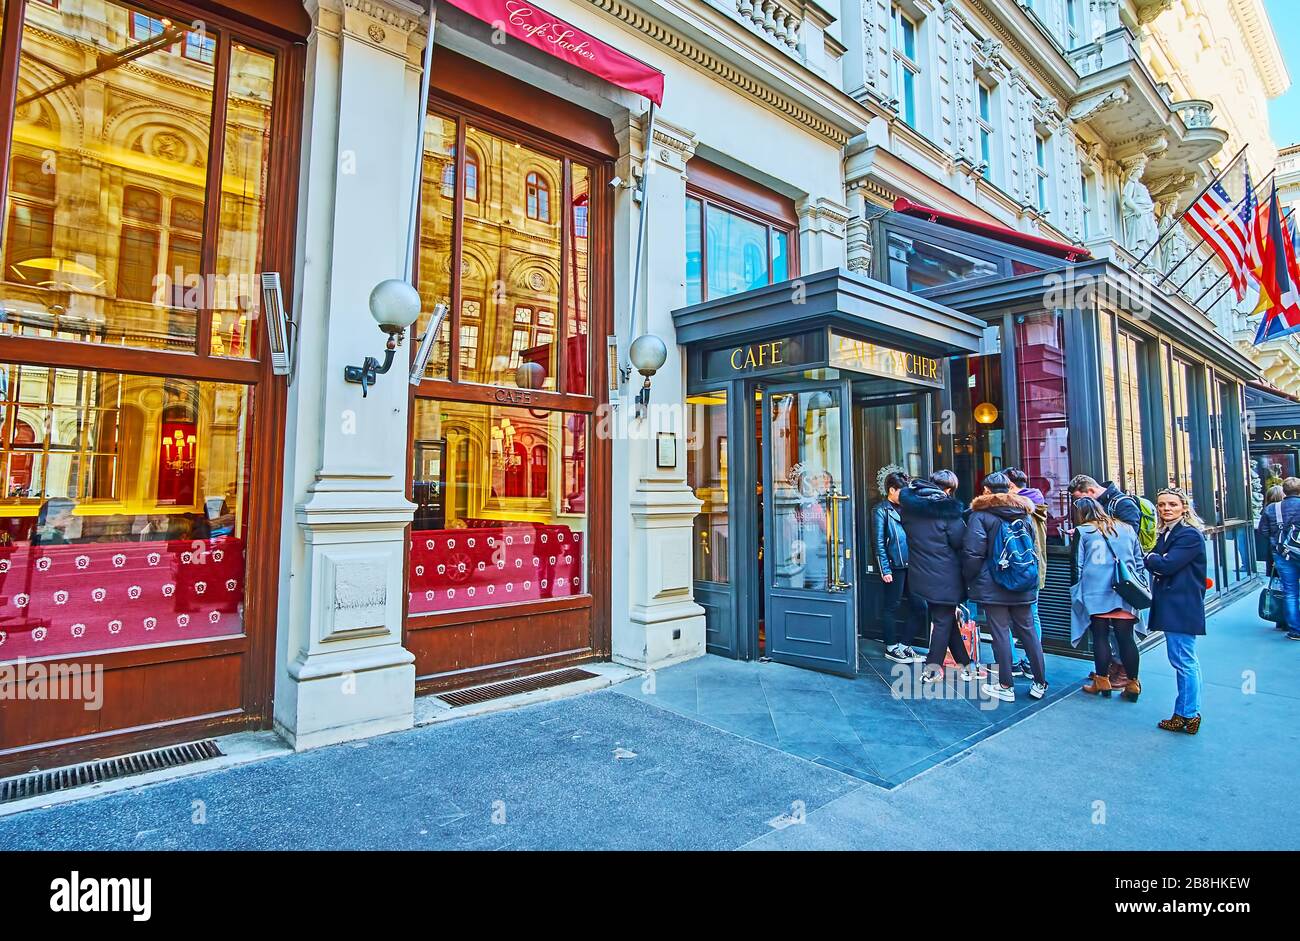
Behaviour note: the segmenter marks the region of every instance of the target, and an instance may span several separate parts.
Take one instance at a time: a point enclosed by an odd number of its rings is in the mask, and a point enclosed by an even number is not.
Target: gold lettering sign
[[[896,349],[871,342],[832,333],[829,363],[831,367],[872,374],[941,388],[944,382],[941,370],[942,363],[939,359],[914,352]]]
[[[730,352],[729,360],[733,371],[744,371],[768,368],[784,364],[784,347],[787,340],[779,339],[736,348]]]
[[[1271,428],[1263,429],[1262,440],[1266,442],[1300,441],[1300,429],[1293,427],[1291,428]]]
[[[502,404],[523,405],[531,404],[533,400],[533,394],[528,391],[505,388],[499,388],[495,390],[494,397],[497,402]]]

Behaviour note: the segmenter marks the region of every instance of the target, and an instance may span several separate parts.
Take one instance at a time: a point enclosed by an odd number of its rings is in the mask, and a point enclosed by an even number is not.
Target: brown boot
[[[1121,689],[1128,685],[1129,678],[1122,664],[1117,662],[1111,662],[1109,669],[1109,674],[1108,678],[1112,687],[1116,689]]]
[[[1142,690],[1140,680],[1136,678],[1131,678],[1122,691],[1122,697],[1131,702],[1136,702]]]
[[[1091,682],[1082,688],[1086,694],[1095,695],[1100,694],[1108,699],[1112,694],[1112,685],[1108,677],[1102,676],[1095,673],[1090,674]]]

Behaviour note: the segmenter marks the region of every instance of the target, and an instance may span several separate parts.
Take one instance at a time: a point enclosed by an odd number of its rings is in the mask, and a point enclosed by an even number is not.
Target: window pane
[[[583,592],[586,538],[586,416],[546,411],[416,399],[414,422],[414,496],[419,509],[413,525],[409,573],[410,611],[411,615],[571,596]]]
[[[1117,413],[1117,384],[1115,364],[1115,350],[1113,334],[1113,316],[1103,311],[1099,316],[1101,368],[1102,376],[1102,397],[1104,440],[1104,479],[1122,483],[1120,432],[1119,417]]]
[[[1175,452],[1172,458],[1171,482],[1189,494],[1193,493],[1192,459],[1191,450],[1193,419],[1190,408],[1193,392],[1191,366],[1174,357],[1171,378],[1171,409],[1173,416],[1173,432]]]
[[[1121,331],[1119,335],[1118,359],[1120,403],[1120,430],[1124,447],[1123,457],[1124,467],[1122,478],[1115,478],[1121,489],[1131,493],[1145,494],[1143,423],[1140,386],[1145,377],[1140,362],[1140,341]]]
[[[767,243],[768,227],[709,204],[706,208],[706,243],[709,299],[714,299],[760,287],[769,283],[769,259]]]
[[[0,659],[56,655],[239,634],[242,626],[249,459],[250,399],[246,386],[9,364],[0,366],[0,464],[5,474],[5,491],[0,497]]]
[[[912,292],[955,282],[994,277],[999,273],[997,264],[930,243],[891,232],[888,238],[888,250],[890,262],[890,279],[892,285]]]
[[[566,372],[566,392],[584,395],[588,390],[590,302],[589,275],[589,242],[587,224],[589,203],[591,194],[591,169],[580,164],[570,163],[572,194],[571,248],[567,266],[567,315],[566,338],[564,349]]]
[[[184,56],[186,34],[183,28],[147,16],[133,28],[133,9],[106,1],[79,5],[74,16],[43,2],[25,5],[10,171],[29,178],[34,164],[49,181],[36,189],[13,187],[7,198],[3,273],[0,277],[0,304],[8,313],[1,330],[18,334],[177,350],[194,350],[201,285],[184,285],[184,275],[195,274],[201,244],[197,230],[173,254],[158,250],[176,231],[173,206],[183,201],[203,212],[215,72],[209,58]],[[126,226],[126,193],[132,187],[152,193],[161,210],[151,222],[134,219]],[[116,59],[117,54],[152,37],[161,44],[157,50]],[[72,82],[97,63],[102,70]]]
[[[719,583],[729,583],[728,549],[729,540],[727,398],[724,391],[689,397],[687,415],[691,425],[688,432],[687,467],[689,485],[703,505],[694,522],[694,579]]]
[[[476,362],[461,365],[461,381],[556,391],[555,321],[558,309],[561,262],[561,232],[557,222],[527,219],[525,177],[534,172],[552,188],[555,180],[562,180],[562,161],[471,126],[466,129],[467,146],[479,156],[478,202],[466,202],[463,236],[462,296],[479,300],[484,307]],[[527,310],[529,316],[521,321],[519,312]]]
[[[1049,512],[1047,528],[1049,537],[1059,537],[1061,522],[1069,517],[1070,505],[1068,485],[1071,475],[1068,434],[1066,362],[1063,319],[1057,313],[1044,311],[1017,317],[1015,329],[1018,404],[1020,412],[1021,468],[1029,478],[1029,486],[1040,490],[1046,499]]]
[[[772,234],[772,279],[774,283],[790,279],[789,237],[786,232],[773,229]]]
[[[422,185],[418,279],[422,311],[413,336],[422,337],[435,306],[440,303],[451,306],[451,276],[456,168],[455,157],[456,122],[430,113],[425,127],[423,181]],[[425,375],[429,378],[448,378],[452,317],[448,316],[443,323]],[[474,363],[477,352],[477,319],[473,326],[475,343],[470,353],[470,362]],[[462,326],[460,359],[466,362],[465,338]],[[476,298],[472,301],[476,315],[482,300]]]
[[[703,299],[702,269],[703,251],[701,230],[702,204],[700,200],[687,196],[686,201],[686,304],[700,303]]]
[[[249,358],[257,355],[257,333],[261,310],[260,282],[266,205],[275,65],[275,57],[235,44],[231,50],[224,151],[220,226],[216,256],[217,276],[214,284],[211,347],[213,355]]]
[[[843,569],[844,503],[834,498],[844,493],[843,462],[841,452],[841,408],[837,389],[775,394],[768,398],[771,431],[772,533],[767,545],[772,554],[773,586],[821,591],[842,584],[846,573]]]

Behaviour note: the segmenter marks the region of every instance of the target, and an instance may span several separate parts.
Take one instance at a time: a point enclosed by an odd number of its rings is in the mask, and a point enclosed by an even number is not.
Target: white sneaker
[[[927,667],[922,670],[921,682],[926,683],[933,683],[942,681],[944,675],[942,669],[934,667]]]
[[[1046,683],[1035,681],[1032,685],[1029,694],[1030,697],[1037,700],[1043,698],[1046,692],[1048,687]]]
[[[985,683],[981,685],[981,692],[992,698],[996,698],[1003,701],[1012,702],[1015,700],[1015,692],[1013,687],[1004,687],[999,684]]]
[[[982,679],[985,674],[981,674],[981,670],[980,665],[972,663],[960,668],[960,672],[959,676],[962,681],[969,681]]]
[[[925,663],[926,656],[918,653],[908,645],[903,648],[903,654],[907,657],[909,662],[916,663]]]

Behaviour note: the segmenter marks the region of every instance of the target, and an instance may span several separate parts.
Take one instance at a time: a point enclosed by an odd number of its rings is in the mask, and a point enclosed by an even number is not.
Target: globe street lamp
[[[369,300],[370,312],[381,330],[388,335],[383,364],[375,357],[366,357],[362,366],[345,366],[345,381],[361,384],[364,398],[378,375],[387,373],[392,365],[396,350],[401,344],[406,330],[419,316],[421,302],[417,290],[407,281],[395,278],[382,281],[372,290]]]

